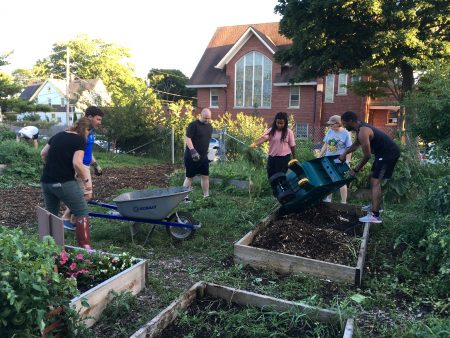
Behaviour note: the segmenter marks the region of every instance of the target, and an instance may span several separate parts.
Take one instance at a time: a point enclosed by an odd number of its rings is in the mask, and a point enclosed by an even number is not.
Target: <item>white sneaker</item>
[[[331,198],[326,198],[322,200],[324,201],[322,202],[326,202],[330,203],[332,201]]]
[[[365,212],[372,212],[372,205],[370,204],[367,205],[362,207],[361,210]],[[380,209],[379,212],[380,213],[384,212],[384,209]]]
[[[377,217],[371,213],[368,213],[366,216],[359,218],[359,221],[365,223],[378,223],[376,224],[382,223],[381,217],[379,216]]]

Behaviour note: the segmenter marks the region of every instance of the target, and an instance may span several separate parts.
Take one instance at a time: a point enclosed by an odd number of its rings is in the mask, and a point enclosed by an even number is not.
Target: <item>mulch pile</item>
[[[363,224],[359,222],[357,214],[345,211],[338,211],[329,207],[324,204],[320,204],[315,207],[309,209],[302,213],[284,216],[268,224],[268,226],[257,234],[253,241],[252,246],[287,254],[325,261],[337,264],[350,265],[356,264],[356,257],[358,253],[360,241],[354,236],[360,234]]]
[[[102,176],[92,176],[94,188],[94,199],[102,201],[106,201],[117,196],[117,191],[124,188],[129,188],[137,190],[144,189],[149,186],[162,187],[168,187],[168,179],[170,175],[179,165],[175,166],[171,164],[163,164],[154,166],[138,167],[116,168],[104,168]],[[41,189],[39,187],[19,186],[9,189],[0,189],[0,225],[13,226],[11,227],[24,226],[29,226],[37,223],[35,206],[44,206]]]

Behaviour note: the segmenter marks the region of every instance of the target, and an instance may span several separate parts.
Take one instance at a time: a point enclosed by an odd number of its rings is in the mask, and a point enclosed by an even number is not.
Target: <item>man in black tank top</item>
[[[361,222],[383,223],[380,217],[380,208],[382,192],[381,187],[382,180],[391,178],[396,164],[400,156],[400,150],[396,143],[387,135],[378,129],[364,122],[360,122],[357,115],[354,112],[348,111],[341,115],[343,126],[350,131],[355,131],[357,136],[355,142],[338,158],[344,162],[347,154],[351,153],[361,146],[363,153],[363,157],[360,162],[352,169],[350,169],[350,174],[354,175],[361,170],[370,159],[373,153],[375,157],[371,170],[370,177],[372,199],[372,203],[371,210],[367,216],[360,218]]]

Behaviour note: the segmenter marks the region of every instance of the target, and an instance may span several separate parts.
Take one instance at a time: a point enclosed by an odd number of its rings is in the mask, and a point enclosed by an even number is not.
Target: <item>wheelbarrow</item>
[[[327,156],[307,161],[299,162],[296,160],[291,160],[288,165],[289,168],[286,174],[282,173],[276,173],[270,179],[270,181],[274,194],[281,204],[279,211],[282,215],[301,211],[310,207],[341,187],[351,182],[354,178],[348,174],[350,168],[346,162],[341,162],[337,156]]]
[[[176,240],[185,240],[191,238],[194,234],[196,229],[200,228],[201,224],[194,219],[191,213],[179,211],[170,214],[189,193],[192,189],[185,187],[171,187],[162,189],[142,190],[124,193],[113,199],[114,204],[110,204],[97,201],[90,201],[89,204],[115,210],[105,214],[93,212],[88,213],[90,217],[104,218],[109,219],[132,222],[130,226],[130,233],[134,244],[134,237],[139,231],[139,224],[144,223],[153,225],[147,233],[144,246],[153,232],[156,225],[164,225],[168,234]]]

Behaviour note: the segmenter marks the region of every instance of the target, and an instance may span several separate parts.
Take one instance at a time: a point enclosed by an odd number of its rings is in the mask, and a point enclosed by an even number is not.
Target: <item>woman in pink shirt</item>
[[[275,117],[273,122],[271,128],[267,129],[262,136],[249,146],[253,148],[269,140],[269,150],[267,168],[267,173],[269,178],[276,173],[281,172],[286,173],[291,156],[295,158],[296,151],[294,134],[290,128],[288,128],[288,117],[286,112],[278,112]]]

